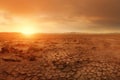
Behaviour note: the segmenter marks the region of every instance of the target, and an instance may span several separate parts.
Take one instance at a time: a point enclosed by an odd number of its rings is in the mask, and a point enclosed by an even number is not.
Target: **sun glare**
[[[36,23],[32,21],[26,20],[23,21],[22,20],[20,24],[19,24],[17,29],[18,31],[19,32],[26,36],[30,36],[36,33],[37,29],[36,31]]]
[[[21,31],[22,34],[27,35],[31,35],[36,33],[34,29],[31,27],[24,27]]]

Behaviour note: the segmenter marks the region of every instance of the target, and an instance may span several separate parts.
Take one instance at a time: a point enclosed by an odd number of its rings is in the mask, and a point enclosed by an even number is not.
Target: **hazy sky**
[[[109,32],[120,32],[120,0],[0,0],[0,31],[5,32],[9,31],[10,32],[14,31],[14,32],[22,30],[22,29],[31,27],[33,29],[37,32],[95,32],[99,33],[104,32],[102,33]]]

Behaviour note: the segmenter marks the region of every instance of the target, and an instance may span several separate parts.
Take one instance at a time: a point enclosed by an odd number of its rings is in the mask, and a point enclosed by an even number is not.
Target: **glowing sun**
[[[33,30],[29,28],[26,28],[21,31],[21,33],[28,35],[26,34],[30,35],[28,34],[33,34],[35,32]]]
[[[17,21],[20,23],[16,25],[18,27],[16,28],[18,32],[22,33],[23,35],[27,35],[27,36],[31,35],[36,34],[38,30],[37,29],[37,23],[34,21],[32,21],[27,19],[23,20],[25,19]]]
[[[30,26],[26,27],[23,27],[20,32],[25,35],[31,35],[36,33],[35,29],[33,28],[35,27],[31,27]]]

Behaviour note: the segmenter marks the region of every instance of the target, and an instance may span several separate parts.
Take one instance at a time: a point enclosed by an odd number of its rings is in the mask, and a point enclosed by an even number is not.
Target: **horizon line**
[[[57,32],[59,33],[53,32],[37,32],[32,34],[120,34],[120,32],[102,32],[104,33],[100,32],[87,32],[89,33],[85,32]],[[3,33],[12,33],[23,34],[20,32],[0,32],[0,34]]]

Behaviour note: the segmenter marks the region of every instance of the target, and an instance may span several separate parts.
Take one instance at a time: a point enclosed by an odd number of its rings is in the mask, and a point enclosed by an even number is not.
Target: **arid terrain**
[[[0,80],[120,80],[120,34],[37,34],[30,37],[25,36],[21,34],[14,33],[1,33],[0,36]]]

